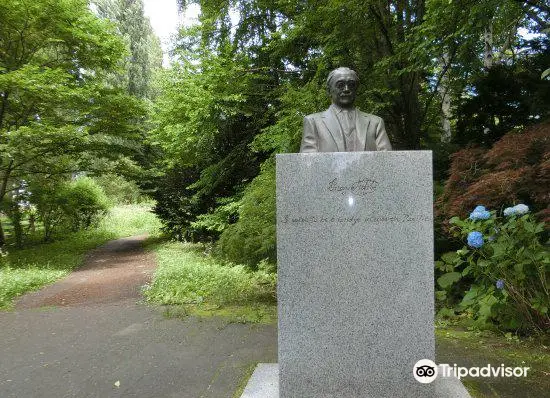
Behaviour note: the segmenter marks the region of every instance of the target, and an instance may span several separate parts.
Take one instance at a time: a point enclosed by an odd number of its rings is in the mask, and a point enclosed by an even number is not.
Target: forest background
[[[4,251],[34,243],[37,229],[43,240],[56,240],[68,232],[88,228],[108,206],[104,191],[121,201],[133,201],[137,186],[155,200],[155,209],[168,235],[178,240],[211,242],[215,256],[246,266],[251,270],[276,266],[274,154],[298,151],[304,115],[327,108],[325,81],[330,70],[342,65],[356,70],[362,80],[356,105],[362,110],[382,117],[395,150],[433,150],[436,209],[436,256],[464,246],[464,238],[452,235],[448,221],[453,216],[465,217],[478,204],[497,211],[519,203],[527,204],[540,222],[549,219],[550,152],[549,5],[543,1],[498,0],[296,1],[196,1],[201,11],[196,25],[181,28],[173,43],[170,66],[163,69],[160,45],[143,13],[143,0],[4,0],[0,4],[0,210],[7,219],[0,219],[0,245]],[[538,231],[541,241],[547,241],[547,232]],[[438,268],[438,277],[452,272]],[[10,223],[7,235],[1,225]],[[182,10],[189,4],[179,1]]]
[[[548,45],[548,5],[542,2],[425,0],[419,1],[321,1],[317,2],[201,1],[199,24],[180,31],[173,51],[174,63],[158,80],[160,95],[153,105],[151,143],[165,155],[157,165],[160,175],[150,187],[155,189],[156,209],[168,232],[179,239],[216,241],[216,252],[232,261],[256,266],[261,260],[276,263],[274,154],[298,151],[304,115],[325,109],[329,104],[325,81],[329,71],[343,64],[357,71],[362,82],[357,101],[358,108],[383,117],[395,150],[431,149],[434,153],[434,174],[439,215],[437,252],[441,253],[454,246],[440,224],[452,216],[465,216],[478,203],[498,208],[525,201],[537,212],[548,211],[548,192],[542,192],[540,163],[546,162],[548,129],[544,133],[546,145],[539,145],[539,154],[531,158],[523,152],[512,153],[508,168],[491,180],[477,184],[480,176],[500,168],[502,154],[493,154],[493,160],[482,157],[504,134],[547,120],[550,107],[550,82],[543,75],[550,64]],[[527,177],[518,172],[525,160],[536,169]],[[476,146],[477,152],[459,150]],[[238,15],[238,22],[233,24],[231,16]]]

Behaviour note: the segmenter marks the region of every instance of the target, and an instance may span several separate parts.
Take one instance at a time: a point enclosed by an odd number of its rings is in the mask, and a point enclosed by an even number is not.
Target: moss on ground
[[[500,397],[506,398],[529,397],[537,398],[550,397],[550,347],[549,342],[550,336],[540,336],[536,338],[520,338],[511,334],[499,334],[487,331],[472,331],[459,326],[450,326],[446,325],[436,327],[436,357],[437,363],[455,364],[466,367],[491,365],[497,367],[502,364],[512,367],[530,367],[527,377],[495,378],[468,378],[461,379],[473,398]]]
[[[166,306],[164,315],[170,318],[183,318],[188,316],[192,316],[200,318],[209,318],[216,317],[221,318],[228,323],[242,323],[265,324],[272,324],[277,322],[277,310],[276,305],[260,304],[225,306],[217,306],[205,304],[186,304],[184,305],[178,305]]]
[[[243,375],[239,382],[239,383],[236,390],[233,395],[232,398],[239,398],[241,397],[243,392],[257,365],[257,363],[251,363],[244,369],[242,373]]]

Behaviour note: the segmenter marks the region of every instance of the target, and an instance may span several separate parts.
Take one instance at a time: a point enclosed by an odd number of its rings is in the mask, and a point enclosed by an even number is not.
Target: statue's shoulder
[[[383,122],[383,119],[380,117],[373,114],[368,113],[358,110],[358,111],[361,116],[362,117],[371,121],[377,123]]]
[[[315,119],[319,119],[323,117],[327,111],[325,109],[325,111],[309,114],[304,117],[306,119],[314,120]]]

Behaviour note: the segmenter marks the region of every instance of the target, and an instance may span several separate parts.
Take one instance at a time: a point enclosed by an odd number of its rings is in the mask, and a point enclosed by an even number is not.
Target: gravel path
[[[0,397],[42,398],[79,397],[136,397],[231,398],[250,367],[257,362],[277,362],[277,331],[275,325],[253,325],[229,324],[220,319],[165,319],[162,307],[143,305],[140,294],[141,287],[150,280],[155,268],[154,256],[143,251],[142,246],[145,235],[112,241],[91,253],[82,267],[64,279],[37,292],[23,296],[16,304],[16,311],[0,313]]]

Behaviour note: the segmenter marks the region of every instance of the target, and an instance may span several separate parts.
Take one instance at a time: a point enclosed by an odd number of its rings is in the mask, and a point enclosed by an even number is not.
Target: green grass
[[[0,309],[8,309],[12,306],[14,298],[29,291],[35,290],[64,276],[81,264],[86,253],[92,249],[112,239],[146,233],[153,235],[158,233],[160,223],[153,214],[149,212],[149,206],[128,205],[115,207],[97,229],[66,234],[65,236],[57,236],[57,240],[51,243],[37,243],[23,249],[8,248],[8,252],[0,258]]]
[[[167,242],[158,244],[153,247],[157,257],[158,268],[150,286],[144,292],[149,301],[170,306],[165,313],[170,316],[184,316],[191,315],[203,317],[216,316],[225,318],[232,322],[272,323],[276,318],[275,300],[276,282],[276,275],[262,270],[254,272],[249,271],[243,266],[221,262],[211,257],[205,252],[207,247],[203,245]]]
[[[49,284],[66,275],[67,271],[53,269],[32,267],[19,269],[18,268],[2,267],[0,270],[0,309],[10,308],[11,303],[11,299],[29,290],[35,290],[46,284]]]
[[[150,211],[151,205],[139,204],[141,205],[120,205],[111,209],[110,214],[106,217],[102,223],[101,228],[113,234],[117,237],[122,237],[142,234],[157,235],[162,225],[160,221],[155,214]]]

